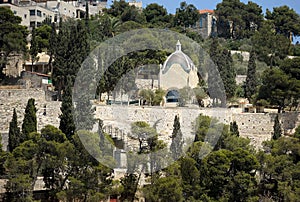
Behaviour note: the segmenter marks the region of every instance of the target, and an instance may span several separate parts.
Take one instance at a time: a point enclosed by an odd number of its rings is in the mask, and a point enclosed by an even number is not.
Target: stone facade
[[[216,18],[214,15],[214,11],[212,10],[205,9],[203,10],[199,10],[200,17],[196,24],[194,28],[198,33],[200,33],[203,38],[207,38],[211,36],[216,34]]]

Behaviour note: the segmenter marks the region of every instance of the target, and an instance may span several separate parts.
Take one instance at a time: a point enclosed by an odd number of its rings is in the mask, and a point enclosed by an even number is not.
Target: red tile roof
[[[211,13],[211,14],[214,13],[214,10],[204,9],[203,10],[199,10],[199,12],[200,14]]]

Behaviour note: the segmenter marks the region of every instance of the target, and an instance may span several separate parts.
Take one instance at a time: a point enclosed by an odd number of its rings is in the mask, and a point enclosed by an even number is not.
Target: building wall
[[[214,16],[212,13],[203,13],[199,15],[201,16],[200,17],[198,21],[197,21],[195,29],[200,33],[203,38],[205,38],[209,37],[212,33],[216,31],[217,30],[213,30]]]
[[[191,70],[190,73],[185,72],[183,68],[178,64],[173,64],[169,70],[165,73],[161,73],[160,75],[160,79],[159,84],[160,82],[160,87],[165,90],[173,88],[177,88],[180,89],[185,87],[188,86],[192,88],[194,88],[196,87],[198,83],[198,79],[197,72]]]

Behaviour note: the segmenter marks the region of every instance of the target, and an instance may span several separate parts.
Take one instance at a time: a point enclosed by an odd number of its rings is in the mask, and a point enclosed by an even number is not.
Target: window
[[[30,10],[30,16],[35,16],[35,10]]]
[[[201,29],[203,26],[203,21],[202,17],[200,17],[199,26]]]
[[[41,11],[39,10],[37,10],[37,16],[41,17],[42,15]]]
[[[37,27],[40,27],[42,25],[41,22],[37,22]]]
[[[18,12],[14,10],[13,12],[16,16],[17,13]]]
[[[30,23],[30,27],[35,27],[35,21],[31,21]]]
[[[28,18],[27,17],[27,14],[24,14],[24,19]]]

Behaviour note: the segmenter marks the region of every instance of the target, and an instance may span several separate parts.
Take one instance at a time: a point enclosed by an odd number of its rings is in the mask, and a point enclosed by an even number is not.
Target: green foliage
[[[251,50],[250,57],[248,64],[247,75],[245,86],[245,96],[252,104],[253,98],[257,90],[257,86],[256,71],[256,64],[255,60],[256,60],[255,52]]]
[[[168,15],[166,8],[162,7],[164,6],[159,5],[156,3],[150,3],[152,4],[148,4],[143,11],[144,14],[147,22],[152,26],[156,27],[160,27],[169,26],[167,25],[171,23],[171,21],[170,15]]]
[[[295,36],[299,36],[300,34],[300,25],[299,27],[300,21],[300,16],[292,9],[285,5],[284,6],[276,7],[273,8],[273,12],[272,12],[267,9],[266,12],[266,19],[270,20],[274,25],[274,26],[276,33],[281,34],[290,39],[290,37]]]
[[[144,23],[145,21],[145,16],[134,6],[130,6],[129,3],[128,3],[124,1],[118,1],[114,0],[113,3],[110,8],[106,9],[104,9],[104,13],[106,13],[110,15],[118,18],[123,22],[130,21],[134,21],[140,23]]]
[[[258,156],[261,166],[259,170],[261,174],[261,178],[260,182],[261,192],[262,196],[278,201],[296,201],[299,196],[299,179],[298,175],[299,171],[299,140],[296,138],[288,137],[280,137],[279,139],[275,140],[268,141],[264,143],[264,152],[260,152]]]
[[[273,140],[277,140],[278,139],[282,136],[282,132],[281,125],[279,120],[279,116],[277,114],[274,121],[274,123],[272,137]]]
[[[176,160],[182,155],[183,151],[183,135],[181,131],[180,126],[179,116],[176,115],[174,119],[173,128],[172,137],[171,135],[172,140],[171,144],[170,149],[172,156],[173,159]]]
[[[232,122],[230,124],[230,130],[231,134],[236,136],[239,137],[239,133],[238,126],[236,122],[236,121]]]
[[[38,49],[38,45],[36,37],[36,32],[35,27],[33,27],[31,35],[30,48],[29,52],[31,57],[32,67],[32,71],[34,71],[33,66],[33,64],[36,60],[37,62],[39,58],[37,58],[37,55],[39,51]]]
[[[154,184],[146,186],[143,191],[146,200],[150,202],[163,201],[161,202],[175,201],[179,201],[177,202],[183,201],[182,190],[179,179],[178,179],[174,177],[163,177],[156,180],[155,180]]]
[[[83,62],[86,58],[89,53],[89,47],[87,35],[86,28],[82,21],[77,21],[75,22],[71,20],[63,23],[60,28],[56,42],[61,46],[56,46],[54,51],[54,55],[55,59],[53,65],[53,72],[52,77],[54,86],[58,92],[58,97],[61,101],[61,92],[67,83],[67,77],[71,77],[71,86],[74,83],[77,73]]]
[[[218,17],[217,23],[218,33],[219,36],[227,38],[240,39],[248,37],[252,35],[260,26],[263,20],[263,15],[261,6],[260,6],[253,2],[248,2],[248,4],[245,4],[239,0],[225,0],[218,4],[217,5],[216,10],[216,14]]]
[[[156,89],[154,93],[153,101],[153,105],[155,106],[159,106],[162,102],[164,97],[166,94],[166,93],[163,89],[159,88],[160,89]]]
[[[0,53],[1,51],[0,58],[0,83],[4,78],[3,69],[6,65],[8,61],[8,58],[11,53],[26,53],[27,50],[26,45],[27,44],[26,39],[28,32],[26,27],[20,25],[21,21],[20,17],[14,15],[12,11],[8,8],[4,7],[0,7]]]
[[[26,106],[24,118],[22,126],[22,135],[20,139],[20,143],[21,143],[29,139],[29,134],[33,132],[37,132],[37,123],[36,110],[37,112],[35,105],[35,100],[36,99],[30,98]]]
[[[174,19],[174,22],[175,26],[181,26],[185,28],[191,27],[195,25],[198,20],[200,16],[199,12],[196,7],[192,4],[187,4],[185,1],[180,3],[180,8],[177,8]]]
[[[284,59],[288,54],[290,46],[290,42],[287,38],[282,35],[278,34],[274,31],[274,28],[271,22],[267,21],[263,22],[261,27],[258,32],[255,32],[251,39],[253,47],[253,50],[255,50],[258,59],[266,63],[270,66],[275,66],[279,64],[280,60]],[[273,42],[276,41],[276,43]]]
[[[120,182],[122,186],[123,191],[122,192],[120,198],[121,201],[133,201],[135,198],[135,194],[137,189],[138,177],[136,174],[125,174],[125,176],[121,178]]]
[[[263,100],[267,101],[268,104],[278,106],[278,110],[279,112],[285,108],[287,106],[291,104],[296,105],[294,101],[298,99],[299,91],[299,86],[300,86],[299,82],[300,81],[295,78],[291,77],[281,70],[281,69],[274,68],[272,69],[266,69],[262,77],[262,85],[259,90],[257,99],[256,103],[262,102]]]
[[[222,79],[224,86],[227,99],[228,99],[234,96],[236,87],[236,82],[235,80],[236,74],[235,70],[233,66],[233,62],[230,51],[227,50],[222,48],[219,44],[217,39],[214,39],[210,47],[210,51],[209,53],[212,60],[217,67],[220,75]]]
[[[17,114],[15,109],[14,107],[12,121],[10,122],[9,127],[9,134],[8,151],[12,152],[18,145],[19,147],[20,141],[20,137],[21,135],[19,126],[18,128]]]
[[[71,137],[74,135],[75,131],[75,126],[74,122],[73,117],[74,110],[72,100],[72,95],[71,82],[69,78],[67,84],[67,85],[65,88],[62,98],[61,111],[61,115],[59,116],[60,120],[60,124],[59,129],[66,135],[69,140],[71,140]]]
[[[35,38],[38,49],[38,52],[43,52],[41,51],[49,50],[49,42],[51,35],[52,29],[50,25],[46,25],[46,24],[35,29]]]

